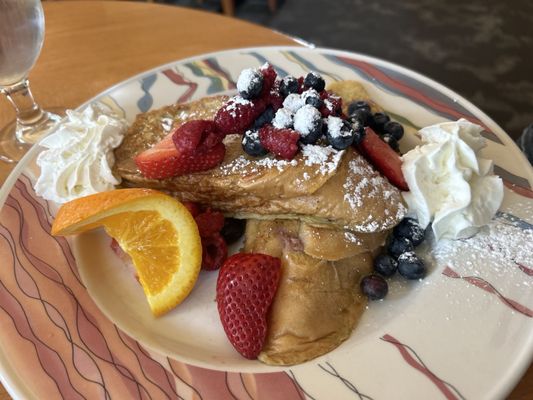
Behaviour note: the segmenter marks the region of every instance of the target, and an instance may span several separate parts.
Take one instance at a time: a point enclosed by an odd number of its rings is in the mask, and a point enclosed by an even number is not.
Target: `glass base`
[[[62,117],[59,115],[45,110],[45,118],[42,118],[42,122],[36,125],[26,126],[15,120],[4,127],[0,129],[0,160],[7,163],[16,163],[24,156],[34,143],[53,131]],[[64,110],[53,110],[60,114],[64,114]],[[24,141],[20,140],[24,136]]]

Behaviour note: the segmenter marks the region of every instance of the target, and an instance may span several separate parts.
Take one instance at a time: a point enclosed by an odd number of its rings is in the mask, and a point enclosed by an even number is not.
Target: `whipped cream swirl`
[[[113,151],[122,142],[124,131],[127,125],[125,120],[113,114],[102,106],[90,105],[82,112],[68,110],[67,115],[60,124],[55,132],[44,138],[39,144],[47,149],[40,153],[37,159],[37,164],[40,168],[41,172],[35,186],[36,193],[43,198],[59,203],[64,203],[71,200],[99,192],[111,190],[121,182],[112,174],[112,167],[115,161]]]
[[[402,170],[411,191],[402,193],[411,214],[416,215],[421,226],[426,227],[432,221],[432,229],[437,240],[444,238],[458,239],[474,235],[481,226],[488,224],[497,211],[503,199],[503,181],[493,174],[493,161],[480,157],[479,152],[486,145],[485,140],[481,135],[483,128],[464,119],[453,122],[440,123],[421,129],[419,133],[424,144],[415,148],[404,155]]]

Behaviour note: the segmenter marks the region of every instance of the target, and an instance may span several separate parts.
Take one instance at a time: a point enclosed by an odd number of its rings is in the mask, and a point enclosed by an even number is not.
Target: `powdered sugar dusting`
[[[251,87],[259,82],[262,76],[260,72],[255,69],[251,68],[247,68],[242,70],[238,78],[237,83],[237,90],[242,93],[248,91]]]
[[[431,253],[438,266],[460,267],[473,275],[483,275],[483,271],[488,264],[493,272],[504,274],[511,269],[520,273],[520,266],[533,270],[533,226],[527,226],[521,221],[513,221],[500,218],[494,220],[486,227],[471,238],[458,240],[441,240],[431,246]]]
[[[238,105],[247,105],[251,104],[251,101],[245,99],[241,96],[233,96],[223,107],[223,109],[230,114],[233,118],[237,117]]]
[[[310,105],[305,105],[299,109],[294,116],[294,129],[301,133],[302,136],[306,136],[314,130],[317,126],[321,118],[320,112],[314,107]]]
[[[289,109],[285,108],[281,108],[276,111],[276,112],[275,116],[272,122],[272,124],[275,128],[280,129],[290,128],[293,124],[293,114]]]
[[[294,113],[300,109],[301,107],[305,105],[305,102],[300,95],[295,93],[292,93],[287,96],[283,102],[283,107],[289,110]]]
[[[340,151],[335,149],[330,146],[310,145],[304,145],[302,148],[302,152],[305,165],[308,166],[319,165],[318,173],[325,175],[332,173],[336,170],[341,160],[345,150]]]
[[[343,125],[343,121],[341,118],[332,116],[328,116],[327,121],[328,131],[331,137],[348,136],[351,134],[348,130],[342,131]]]
[[[344,200],[350,208],[355,209],[362,207],[365,201],[374,198],[384,201],[391,199],[395,194],[399,197],[398,191],[383,177],[378,173],[366,162],[360,157],[350,160],[348,167],[350,171],[343,186],[344,192]],[[357,227],[357,231],[364,232],[375,232],[391,226],[402,218],[406,211],[405,207],[399,203],[393,216],[389,209],[384,210],[385,219],[379,224],[373,215],[368,215],[364,221]]]

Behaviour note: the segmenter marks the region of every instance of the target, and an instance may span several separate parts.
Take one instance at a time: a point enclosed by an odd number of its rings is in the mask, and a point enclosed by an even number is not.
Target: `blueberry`
[[[418,258],[414,252],[406,252],[398,257],[398,270],[401,275],[406,278],[411,280],[415,280],[420,279],[425,277],[427,271],[425,266],[423,262]]]
[[[381,136],[382,140],[386,142],[394,151],[399,151],[399,145],[396,139],[390,134],[385,134]]]
[[[387,114],[379,112],[375,112],[377,113],[372,114],[370,119],[369,119],[368,123],[371,128],[378,133],[383,133],[384,126],[389,120],[390,122],[390,118]]]
[[[267,150],[261,145],[258,132],[254,130],[249,130],[244,133],[242,141],[242,146],[244,151],[249,155],[254,157],[258,157],[263,156],[267,154]]]
[[[270,105],[254,122],[252,128],[253,130],[257,130],[263,126],[264,125],[271,122],[274,117],[275,113],[273,108]]]
[[[312,89],[308,89],[308,90],[302,93],[302,96],[305,101],[305,104],[307,104],[319,109],[322,107],[323,103],[322,99],[321,99],[319,94],[316,90]]]
[[[289,109],[285,108],[281,108],[277,110],[275,115],[272,121],[272,125],[276,128],[281,129],[289,128],[293,126],[293,119],[294,115],[293,114]]]
[[[384,134],[389,134],[393,136],[397,141],[401,140],[404,134],[404,130],[403,126],[399,123],[395,121],[389,121],[384,124],[384,126],[383,130]]]
[[[413,246],[412,242],[408,239],[404,237],[399,237],[393,236],[388,245],[387,249],[389,254],[394,257],[398,257],[402,254],[408,252],[413,252]]]
[[[224,225],[220,232],[226,243],[228,245],[235,243],[238,239],[242,237],[244,233],[246,224],[246,220],[240,219],[229,218],[225,218]]]
[[[351,123],[338,117],[329,116],[327,120],[327,126],[326,137],[329,143],[334,149],[338,150],[342,150],[348,148],[354,142],[355,132]]]
[[[261,92],[264,78],[263,75],[259,70],[255,69],[248,68],[241,71],[237,83],[237,88],[241,96],[245,99],[252,99],[258,97]]]
[[[288,75],[281,80],[280,87],[280,92],[284,98],[285,97],[287,96],[291,93],[297,93],[299,88],[298,81],[295,77]]]
[[[360,120],[364,126],[367,126],[371,115],[370,109],[366,109],[363,108],[355,110],[353,112],[349,113],[349,117],[348,118],[353,121],[354,120]]]
[[[395,274],[398,264],[394,258],[386,254],[382,254],[377,256],[374,260],[374,271],[386,277],[389,277]]]
[[[371,300],[378,300],[382,299],[387,295],[388,291],[388,285],[386,281],[379,275],[372,274],[364,277],[361,281],[360,286],[363,293]]]
[[[348,115],[349,115],[353,114],[356,110],[360,110],[362,109],[367,110],[368,113],[370,113],[370,108],[369,104],[365,101],[359,100],[361,101],[357,101],[351,102],[348,106]]]
[[[355,120],[351,120],[352,124],[352,128],[354,132],[354,137],[353,144],[357,145],[361,142],[365,135],[365,132],[364,125],[361,120],[356,119]]]
[[[324,80],[318,73],[314,72],[309,72],[306,76],[304,80],[304,86],[307,88],[312,88],[316,90],[317,92],[321,92],[325,87],[325,82]]]
[[[320,112],[317,109],[310,105],[304,105],[295,113],[293,121],[294,129],[300,133],[300,142],[304,144],[315,144],[322,135],[322,124],[323,124]]]
[[[405,218],[394,228],[393,232],[394,236],[399,237],[403,237],[409,239],[414,246],[418,246],[423,242],[425,237],[425,233],[424,229],[420,226],[416,220],[411,218]]]

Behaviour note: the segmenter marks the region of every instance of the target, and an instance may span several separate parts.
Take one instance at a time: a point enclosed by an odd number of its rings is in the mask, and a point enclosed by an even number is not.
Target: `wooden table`
[[[229,48],[268,45],[297,45],[293,39],[268,29],[230,18],[176,7],[142,3],[108,2],[43,2],[46,18],[46,40],[40,57],[30,76],[33,92],[38,102],[45,108],[74,108],[108,87],[133,75],[161,64],[197,54]],[[508,399],[514,400],[533,399],[533,368],[531,367]],[[0,126],[4,125],[15,116],[6,100],[2,98],[0,102]],[[0,162],[0,183],[4,181],[11,168]],[[0,386],[0,400],[11,399],[4,388]]]

